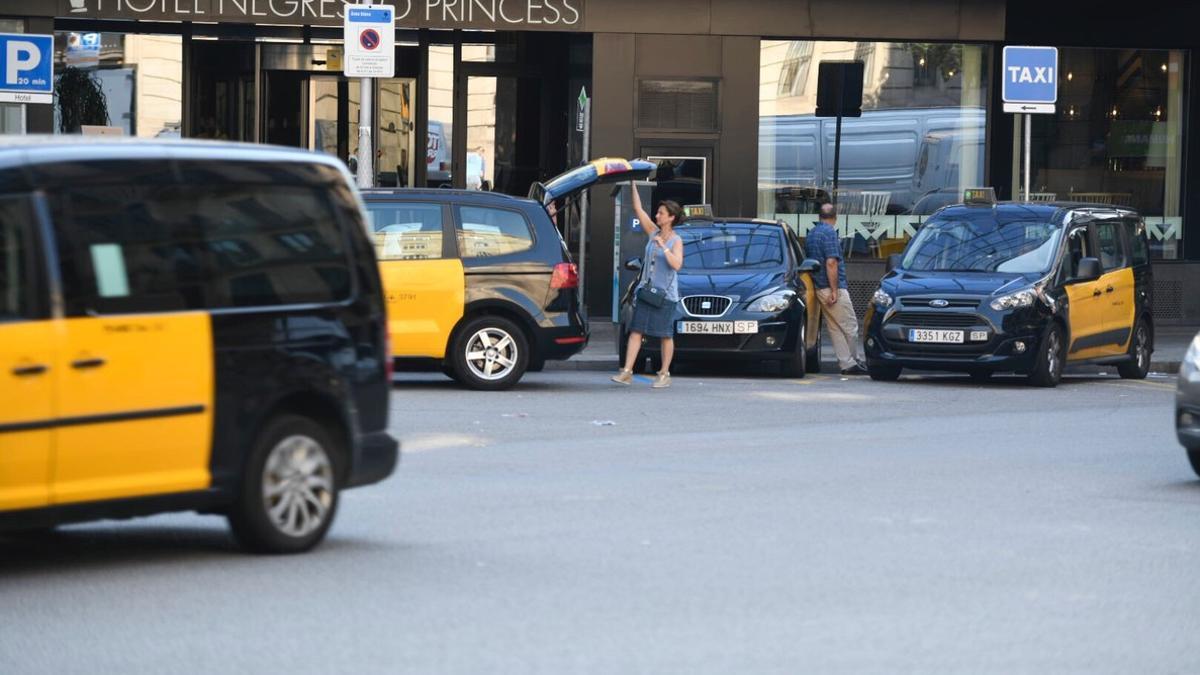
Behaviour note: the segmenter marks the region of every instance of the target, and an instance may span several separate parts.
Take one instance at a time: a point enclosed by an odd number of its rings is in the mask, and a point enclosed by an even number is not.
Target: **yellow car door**
[[[180,217],[180,197],[160,186],[128,187],[115,198],[112,186],[83,182],[52,195],[54,225],[63,283],[64,317],[55,363],[57,412],[51,494],[54,503],[63,504],[191,491],[210,488],[214,374],[212,330],[206,302],[208,278],[203,271],[207,248],[193,218]]]
[[[1123,223],[1116,220],[1097,223],[1095,227],[1100,258],[1105,271],[1098,284],[1103,293],[1103,302],[1105,314],[1105,344],[1101,347],[1107,355],[1119,355],[1127,352],[1135,318],[1135,280],[1122,233]]]
[[[56,432],[56,458],[53,475],[53,500],[57,504],[200,490],[210,487],[214,370],[210,316],[205,311],[73,318],[66,321],[57,363],[60,424]]]
[[[394,357],[443,358],[451,331],[463,316],[465,299],[465,274],[446,223],[451,222],[447,206],[440,204],[402,201],[386,194],[367,197],[367,210],[372,229],[385,293],[392,353]]]
[[[1107,301],[1104,297],[1100,277],[1080,280],[1067,279],[1065,288],[1068,299],[1068,318],[1070,326],[1070,341],[1068,349],[1068,362],[1100,357],[1107,353],[1103,347]],[[1081,260],[1095,257],[1095,247],[1090,227],[1079,227],[1068,233],[1067,242],[1069,261],[1068,275],[1077,277]]]
[[[53,448],[54,376],[53,363],[57,324],[47,317],[46,294],[38,292],[41,265],[34,252],[31,211],[25,198],[0,198],[0,511],[47,506],[50,501],[50,474]]]

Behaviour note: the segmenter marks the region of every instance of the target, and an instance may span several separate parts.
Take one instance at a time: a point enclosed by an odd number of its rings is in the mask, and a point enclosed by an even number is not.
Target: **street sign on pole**
[[[1003,48],[1002,67],[1002,95],[1004,112],[1024,114],[1024,199],[1028,201],[1031,190],[1031,164],[1032,114],[1052,114],[1056,111],[1058,67],[1058,50],[1054,47],[1022,46],[1007,46]]]
[[[53,35],[14,34],[0,33],[0,102],[49,104],[53,103]]]
[[[823,61],[819,63],[816,117],[836,117],[832,191],[830,196],[833,204],[837,206],[840,168],[840,149],[843,117],[862,117],[862,89],[866,63],[862,61]]]
[[[395,39],[394,8],[390,5],[360,4],[346,7],[344,15],[344,74],[348,77],[393,78],[395,73]]]
[[[1007,46],[1003,50],[1002,77],[1002,95],[1005,112],[1024,113],[1054,113],[1057,99],[1058,50],[1054,47]]]

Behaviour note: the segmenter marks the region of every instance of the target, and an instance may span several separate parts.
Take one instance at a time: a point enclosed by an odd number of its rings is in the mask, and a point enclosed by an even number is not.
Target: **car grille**
[[[676,334],[675,339],[676,348],[683,351],[690,350],[735,350],[739,348],[747,336],[741,335],[708,335]]]
[[[910,296],[901,298],[902,305],[906,307],[930,307],[930,301],[941,300],[945,302],[944,308],[964,308],[973,309],[977,308],[979,304],[979,300],[975,299],[963,299],[945,298],[937,296],[918,297],[914,296]]]
[[[924,328],[968,328],[984,323],[981,318],[973,314],[953,312],[928,312],[902,311],[897,313],[889,320],[889,324],[898,324],[909,327]]]
[[[722,296],[698,295],[683,297],[683,303],[686,310],[691,316],[705,316],[712,317],[724,315],[731,303],[731,299]]]

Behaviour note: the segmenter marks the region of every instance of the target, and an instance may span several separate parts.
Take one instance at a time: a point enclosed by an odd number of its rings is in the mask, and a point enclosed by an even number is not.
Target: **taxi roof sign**
[[[976,188],[967,188],[964,192],[964,204],[985,205],[990,206],[996,204],[996,198],[994,188],[990,187],[980,187]]]

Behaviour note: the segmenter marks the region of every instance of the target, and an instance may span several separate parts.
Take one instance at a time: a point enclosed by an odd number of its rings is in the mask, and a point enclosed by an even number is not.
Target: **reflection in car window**
[[[381,260],[416,259],[440,259],[442,254],[443,210],[439,203],[367,202],[368,222],[374,234],[374,241],[377,257]]]
[[[0,321],[12,320],[26,316],[28,291],[25,285],[28,271],[26,267],[27,251],[29,244],[26,240],[25,224],[29,219],[23,200],[11,198],[0,200]]]
[[[517,212],[500,209],[481,207],[460,207],[460,224],[457,229],[458,246],[463,259],[508,255],[530,249],[533,245],[533,236],[525,217]]]
[[[1061,229],[1055,225],[1044,221],[1014,220],[997,222],[994,217],[970,219],[951,216],[928,221],[922,228],[906,253],[902,265],[904,269],[914,271],[940,271],[1038,273],[1048,271],[1053,260]]]
[[[752,226],[748,227],[718,227],[704,228],[688,227],[679,231],[684,243],[684,270],[760,269],[776,267],[784,263],[783,235],[778,226]]]
[[[1125,259],[1118,222],[1103,222],[1095,224],[1101,264],[1104,270],[1112,270],[1122,268],[1125,264]]]

